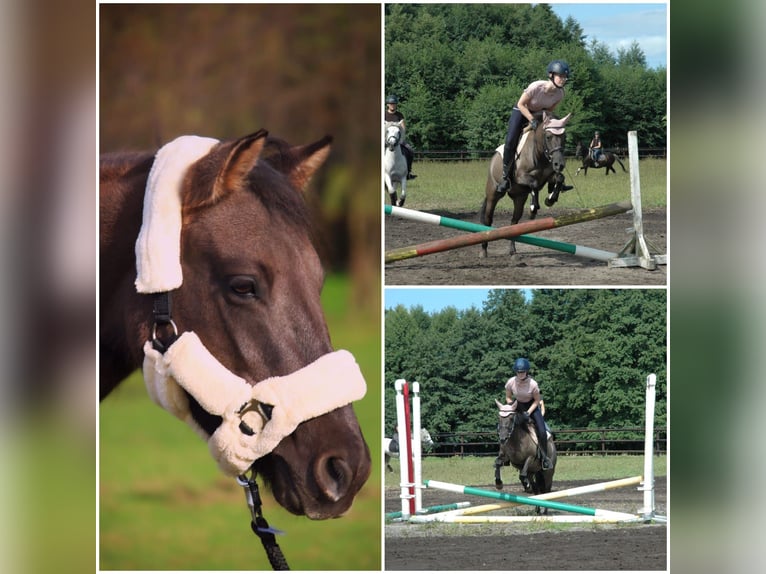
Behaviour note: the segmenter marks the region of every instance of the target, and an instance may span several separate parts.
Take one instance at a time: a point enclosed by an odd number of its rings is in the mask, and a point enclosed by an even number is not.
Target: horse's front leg
[[[397,205],[397,200],[396,191],[392,180],[389,174],[387,172],[384,176],[384,185],[387,192],[389,196],[392,206]]]
[[[531,198],[530,205],[530,219],[535,219],[536,216],[540,209],[539,198],[539,192],[537,189],[533,189],[530,193]]]
[[[502,490],[503,484],[501,477],[501,468],[504,464],[504,460],[502,456],[498,456],[495,460],[494,467],[495,465],[495,486],[497,490]]]
[[[523,466],[519,474],[519,479],[526,493],[532,493],[532,487],[529,481],[528,476],[528,469],[530,462],[533,459],[529,456],[525,461]]]

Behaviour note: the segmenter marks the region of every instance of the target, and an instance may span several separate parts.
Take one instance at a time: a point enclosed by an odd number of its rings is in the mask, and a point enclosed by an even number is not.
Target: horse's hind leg
[[[497,193],[494,189],[494,185],[491,190],[488,184],[486,194],[480,209],[480,224],[487,226],[492,226],[494,211],[499,200],[505,193]],[[481,257],[485,259],[488,255],[487,251],[488,243],[485,242],[481,244]]]
[[[521,219],[526,201],[526,194],[513,197],[514,207],[511,224],[514,225],[518,223]],[[509,255],[515,255],[516,253],[515,241],[511,238],[510,245]],[[529,219],[535,219],[536,212],[532,212]]]

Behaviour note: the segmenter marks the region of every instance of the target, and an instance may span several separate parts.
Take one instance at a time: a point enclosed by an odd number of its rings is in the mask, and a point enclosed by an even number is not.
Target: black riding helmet
[[[557,74],[565,76],[568,80],[570,73],[570,68],[567,62],[560,60],[553,60],[548,64],[547,71],[548,76],[552,81],[552,74]]]
[[[398,104],[398,100],[397,96],[393,95],[388,95],[385,102],[387,104]]]

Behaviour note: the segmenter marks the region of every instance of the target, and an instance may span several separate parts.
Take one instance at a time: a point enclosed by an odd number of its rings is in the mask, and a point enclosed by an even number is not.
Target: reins
[[[237,483],[244,488],[246,500],[251,516],[251,529],[260,539],[273,570],[290,570],[286,560],[275,538],[275,534],[284,534],[280,530],[270,527],[262,512],[262,501],[255,478],[256,474],[253,470],[249,479],[244,473],[236,478]],[[153,307],[153,314],[154,322],[152,330],[152,347],[163,355],[178,338],[178,330],[172,319],[172,297],[170,292],[161,292],[154,294]],[[170,327],[170,333],[163,336],[159,332],[166,333]]]

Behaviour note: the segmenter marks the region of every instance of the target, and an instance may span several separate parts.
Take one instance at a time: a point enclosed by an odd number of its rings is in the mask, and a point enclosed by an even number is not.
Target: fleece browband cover
[[[145,344],[144,376],[150,396],[158,404],[194,428],[208,443],[211,454],[225,474],[235,476],[242,474],[258,459],[269,453],[302,422],[329,412],[364,397],[367,385],[352,354],[344,350],[329,353],[290,375],[269,378],[252,386],[226,368],[212,356],[194,332],[184,332],[164,355],[153,349],[150,342]],[[224,419],[212,436],[208,436],[192,418],[185,390],[207,411]],[[259,404],[273,406],[269,419],[265,417]],[[247,435],[239,426],[243,422],[255,432]]]
[[[182,219],[182,210],[180,190],[183,179],[190,165],[205,156],[219,140],[195,136],[181,136],[162,147],[157,153],[148,177],[144,200],[142,225],[135,247],[137,270],[136,288],[139,293],[154,293],[170,291],[179,287],[182,281],[180,246]]]

